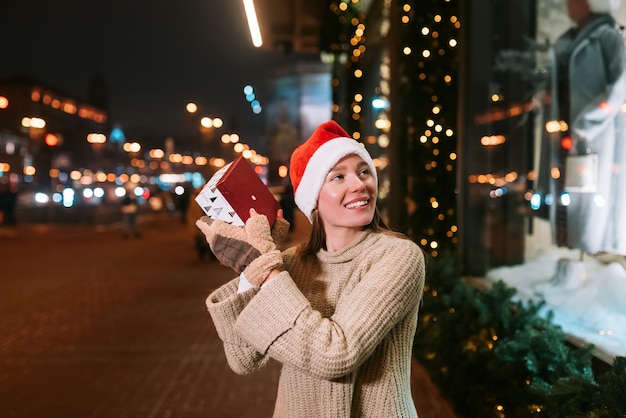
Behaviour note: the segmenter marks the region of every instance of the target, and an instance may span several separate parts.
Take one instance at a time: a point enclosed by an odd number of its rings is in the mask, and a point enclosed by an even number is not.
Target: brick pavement
[[[118,229],[80,226],[22,226],[10,229],[0,227],[0,416],[12,418],[58,418],[237,417],[271,417],[279,369],[276,363],[251,376],[237,376],[229,370],[219,341],[204,305],[204,299],[211,290],[233,276],[232,272],[213,261],[198,261],[187,229],[174,217],[143,222],[143,238],[122,240]],[[421,418],[442,418],[455,417],[416,363],[415,392]]]

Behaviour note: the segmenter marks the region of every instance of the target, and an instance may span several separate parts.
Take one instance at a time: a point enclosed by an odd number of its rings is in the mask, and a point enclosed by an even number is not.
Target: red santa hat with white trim
[[[295,202],[299,209],[306,215],[310,222],[312,221],[311,215],[316,206],[320,191],[326,176],[339,160],[348,155],[355,154],[362,158],[367,163],[376,182],[378,181],[375,167],[371,157],[363,145],[354,139],[338,124],[334,121],[329,121],[320,125],[306,142],[296,148],[292,154],[290,162],[290,176],[294,191]]]

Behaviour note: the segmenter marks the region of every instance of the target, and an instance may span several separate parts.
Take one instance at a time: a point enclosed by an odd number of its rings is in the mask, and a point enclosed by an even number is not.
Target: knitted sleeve
[[[259,290],[253,288],[242,293],[237,293],[238,277],[222,286],[210,294],[206,302],[207,307],[217,331],[218,335],[223,342],[224,349],[229,366],[235,373],[243,375],[252,373],[261,368],[267,363],[268,357],[263,355],[234,332],[234,325],[240,313]]]
[[[317,377],[330,380],[349,374],[364,362],[398,322],[416,310],[421,300],[425,275],[424,260],[421,250],[410,240],[393,239],[393,245],[371,250],[369,268],[363,273],[358,284],[341,297],[332,316],[325,317],[313,309],[297,287],[287,272],[282,272],[268,283],[265,289],[257,294],[240,314],[235,325],[235,331],[257,348],[259,352],[268,354],[282,363],[289,364]]]

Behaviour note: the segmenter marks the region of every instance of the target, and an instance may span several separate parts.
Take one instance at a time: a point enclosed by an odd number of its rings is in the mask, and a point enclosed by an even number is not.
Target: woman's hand
[[[239,227],[217,220],[212,220],[206,216],[201,218],[195,223],[204,234],[215,256],[222,264],[232,268],[237,273],[243,272],[247,280],[255,286],[260,286],[268,277],[273,270],[282,268],[282,256],[274,241],[267,217],[251,209],[250,216],[243,228]]]
[[[290,223],[284,218],[282,209],[277,210],[277,216],[271,229],[271,234],[277,248],[280,248],[289,234]],[[256,211],[254,209],[251,209],[250,213],[253,217],[253,211],[256,215]]]

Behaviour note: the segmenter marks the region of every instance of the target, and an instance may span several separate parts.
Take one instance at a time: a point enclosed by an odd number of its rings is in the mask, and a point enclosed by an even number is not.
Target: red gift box
[[[239,226],[243,226],[248,218],[250,208],[254,208],[258,213],[266,215],[272,226],[274,222],[280,205],[269,190],[261,180],[247,160],[242,157],[239,157],[215,173],[199,193],[195,200],[209,217],[227,222]]]

